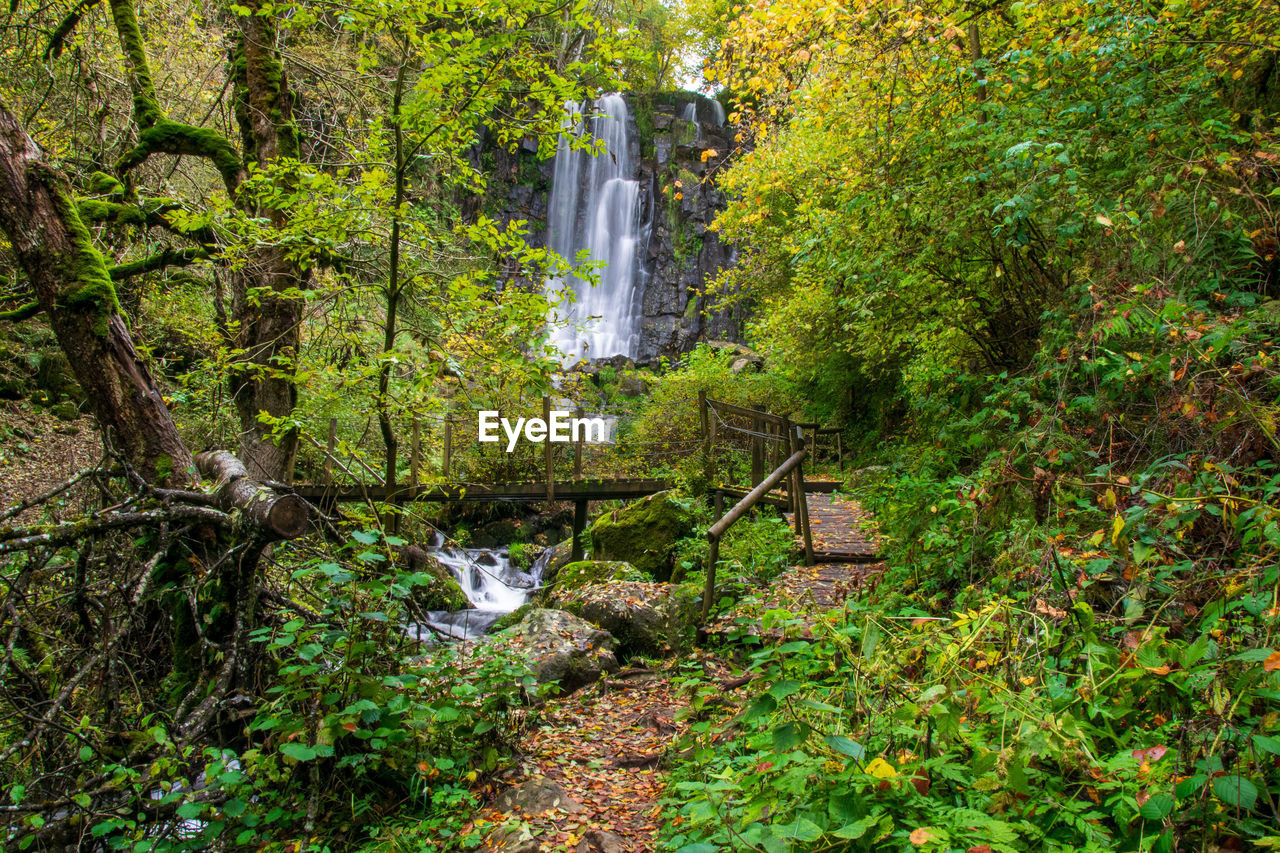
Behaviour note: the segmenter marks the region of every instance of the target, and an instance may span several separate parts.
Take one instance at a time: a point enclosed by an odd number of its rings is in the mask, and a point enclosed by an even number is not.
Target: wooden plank
[[[814,558],[817,563],[846,563],[863,564],[879,562],[883,560],[882,556],[874,551],[814,551]]]

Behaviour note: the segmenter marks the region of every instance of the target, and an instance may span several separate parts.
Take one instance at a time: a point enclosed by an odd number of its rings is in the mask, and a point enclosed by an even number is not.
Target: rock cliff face
[[[719,270],[733,264],[735,251],[707,228],[725,204],[724,194],[704,179],[722,164],[733,143],[718,103],[691,92],[625,95],[629,110],[630,136],[640,194],[639,208],[645,237],[640,252],[641,274],[632,310],[638,313],[639,336],[636,361],[643,363],[689,351],[700,340],[739,340],[743,318],[740,308],[707,316],[708,299],[702,294]],[[487,201],[489,213],[502,221],[527,219],[535,245],[545,245],[548,200],[554,166],[551,160],[539,161],[535,147],[531,143],[514,152],[491,150],[492,163],[482,163],[494,178]]]

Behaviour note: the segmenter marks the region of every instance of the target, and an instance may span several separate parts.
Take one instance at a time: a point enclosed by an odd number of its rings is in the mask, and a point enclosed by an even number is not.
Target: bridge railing
[[[528,441],[523,431],[512,446],[502,425],[488,432],[491,441],[480,441],[480,408],[400,417],[393,422],[395,478],[389,483],[386,476],[388,452],[375,416],[313,419],[303,422],[303,447],[299,457],[297,480],[343,488],[376,485],[384,487],[416,487],[436,484],[547,483],[553,499],[555,483],[649,477],[666,462],[673,468],[697,453],[702,443],[696,435],[655,441],[632,435],[637,420],[632,407],[616,405],[583,406],[549,397],[495,409],[495,422],[505,418],[512,429],[523,419],[539,418],[549,422],[552,410],[569,411],[569,419],[598,419],[604,423],[604,440],[595,429],[581,429],[566,442]]]

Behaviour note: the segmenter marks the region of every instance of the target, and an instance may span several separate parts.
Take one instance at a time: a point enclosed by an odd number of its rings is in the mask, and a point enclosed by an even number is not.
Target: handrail
[[[717,540],[723,537],[730,527],[735,523],[765,495],[779,484],[807,455],[807,449],[801,449],[790,456],[776,469],[728,511],[721,519],[711,526],[706,535],[710,540]]]
[[[732,526],[768,493],[790,475],[793,476],[794,510],[799,520],[807,517],[802,476],[799,475],[800,467],[808,453],[801,429],[796,428],[793,434],[794,446],[798,449],[709,528],[706,534],[710,544],[701,611],[700,622],[704,625],[708,617],[716,584],[716,567],[718,562],[720,541]],[[813,565],[811,537],[808,526],[803,524],[807,565]]]

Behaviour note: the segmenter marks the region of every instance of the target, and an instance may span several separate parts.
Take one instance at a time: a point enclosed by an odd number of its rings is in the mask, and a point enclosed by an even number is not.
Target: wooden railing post
[[[572,437],[574,441],[574,480],[579,482],[582,478],[583,436],[585,433],[585,429],[575,433]],[[583,407],[579,405],[575,410],[575,417],[579,419],[583,418],[584,412]]]
[[[710,539],[705,581],[700,618],[700,624],[705,625],[709,615],[713,597],[715,593],[716,581],[716,568],[719,557],[719,537]]]
[[[699,417],[701,434],[703,441],[703,454],[709,456],[711,447],[711,438],[706,390],[699,390],[698,395]]]
[[[793,429],[789,416],[783,414],[780,426],[780,444],[788,455],[793,454],[797,451],[793,438]],[[796,495],[794,484],[794,477],[789,477],[785,484],[788,495],[788,501],[791,511],[795,514]],[[797,527],[796,534],[800,532]]]
[[[763,422],[756,416],[752,421],[751,452],[751,487],[758,485],[763,477],[763,468],[764,462],[762,441],[760,434]]]
[[[552,502],[554,498],[553,446],[548,436],[548,440],[544,440],[544,462],[546,482],[546,498],[548,502]],[[547,425],[548,431],[551,418],[551,399],[549,395],[543,395],[542,404],[543,422]]]
[[[582,539],[586,524],[588,502],[584,498],[574,501],[574,510],[573,529],[571,543],[571,562],[581,561],[584,557],[584,549]]]
[[[452,430],[452,425],[449,412],[444,414],[443,431],[442,466],[442,477],[447,482],[450,476],[451,470]]]
[[[814,566],[815,562],[811,526],[809,522],[807,502],[807,496],[804,489],[803,468],[802,460],[795,468],[793,474],[795,485],[796,502],[795,511],[798,532],[801,532],[804,548],[806,566]],[[802,428],[796,427],[796,441],[800,450],[805,450],[805,442]]]
[[[420,459],[421,427],[419,418],[415,415],[412,420],[411,433],[410,464],[409,484],[415,495],[419,484],[419,467]]]
[[[326,484],[332,485],[333,481],[333,470],[334,454],[336,450],[336,442],[337,420],[336,416],[329,418],[327,448],[324,461],[324,471]]]
[[[715,456],[715,441],[718,428],[718,418],[713,416],[715,413],[708,403],[708,435],[706,443],[707,448],[706,469],[706,476],[709,482],[715,483],[716,479]]]
[[[842,431],[836,431],[836,444],[839,470],[844,471],[844,452],[842,436]]]

